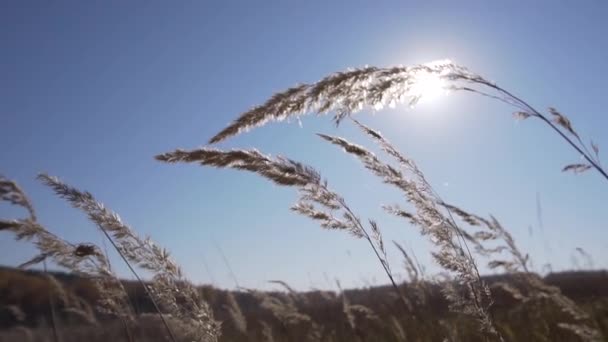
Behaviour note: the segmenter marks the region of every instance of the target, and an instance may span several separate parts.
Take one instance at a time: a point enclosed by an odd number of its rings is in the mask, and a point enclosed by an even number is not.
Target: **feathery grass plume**
[[[408,275],[410,287],[407,292],[411,292],[413,300],[409,301],[412,308],[412,312],[415,316],[420,307],[426,305],[428,301],[428,295],[430,290],[428,284],[424,279],[424,274],[423,274],[419,264],[412,259],[405,249],[405,248],[395,241],[393,241],[394,245],[400,252],[403,258],[403,265]],[[414,304],[419,307],[414,308]]]
[[[56,264],[73,272],[91,278],[101,295],[97,308],[102,312],[120,317],[124,319],[132,320],[132,313],[123,286],[114,274],[110,270],[108,261],[96,247],[91,254],[83,255],[76,253],[79,247],[63,240],[48,231],[41,225],[28,219],[23,220],[0,220],[0,231],[4,230],[13,232],[18,240],[32,241],[41,253],[20,266],[27,267],[51,258]]]
[[[52,291],[51,290],[52,301],[61,311],[64,315],[68,314],[73,317],[78,317],[81,322],[85,322],[89,324],[95,325],[97,324],[97,320],[93,312],[88,304],[74,295],[73,293],[68,293],[62,284],[52,274],[45,271],[44,275],[51,287]]]
[[[475,245],[476,250],[479,254],[487,256],[507,251],[511,256],[512,260],[493,260],[487,265],[491,268],[501,267],[510,273],[521,271],[529,272],[528,265],[529,257],[526,253],[525,255],[518,249],[512,236],[500,223],[496,218],[492,216],[488,219],[482,217],[465,211],[456,206],[441,202],[440,204],[448,209],[459,217],[465,222],[472,226],[477,226],[484,227],[488,230],[477,231],[473,235],[476,241],[502,241],[507,245],[502,245],[491,248],[488,248],[481,243]]]
[[[17,322],[23,322],[26,320],[27,316],[19,306],[15,305],[4,305],[4,304],[0,306],[0,312],[4,314],[3,317],[9,316],[12,319]]]
[[[287,291],[288,295],[288,299],[287,300],[292,306],[297,308],[296,303],[298,303],[302,306],[306,306],[310,304],[307,296],[302,294],[294,289],[288,284],[284,281],[278,280],[271,280],[268,282],[278,285]],[[320,341],[323,334],[321,326],[311,318],[310,321],[310,325],[306,333],[306,339],[310,341]]]
[[[400,321],[393,315],[391,315],[390,318],[390,322],[391,330],[393,333],[397,341],[408,341],[407,335]]]
[[[14,205],[20,206],[24,208],[28,211],[31,220],[35,221],[36,217],[34,208],[31,202],[23,190],[19,186],[17,183],[11,180],[0,174],[0,201],[6,201]]]
[[[375,314],[373,310],[366,306],[359,304],[351,304],[347,298],[343,293],[343,298],[344,298],[343,302],[344,306],[343,309],[347,317],[348,317],[349,323],[354,330],[356,327],[356,323],[357,319],[364,319],[372,321],[378,321],[379,317]]]
[[[299,295],[299,293],[288,284],[284,281],[280,280],[270,280],[267,282],[274,284],[276,284],[280,286],[287,291],[290,296],[295,299],[298,299]],[[305,300],[305,296],[302,296],[302,299]]]
[[[351,304],[345,292],[342,288],[339,281],[336,281],[337,286],[340,291],[342,300],[342,308],[343,312],[347,319],[348,324],[353,331],[358,331],[357,320],[360,319],[372,320],[375,321],[379,319],[375,312],[369,308],[363,305],[357,304]]]
[[[444,202],[425,177],[423,173],[412,159],[406,157],[400,152],[379,132],[363,124],[356,120],[352,119],[352,122],[375,141],[383,151],[395,159],[398,163],[401,169],[409,175],[405,180],[393,180],[384,182],[396,186],[401,190],[405,192],[410,202],[417,204],[417,210],[421,210],[425,205],[419,201],[430,203],[440,204]],[[476,245],[478,244],[477,239],[461,228],[457,225],[448,207],[447,210],[447,220],[466,249],[470,259],[474,262],[473,258],[468,251],[467,242]],[[408,219],[411,223],[423,227],[424,221],[420,221],[416,216],[400,208],[398,205],[390,206],[382,206],[388,213]],[[407,175],[398,172],[393,175],[403,178]],[[377,158],[373,163],[381,162]],[[438,211],[435,204],[433,211]],[[373,170],[365,164],[368,169]],[[386,164],[388,168],[391,165]],[[383,175],[375,173],[379,176]],[[474,270],[478,273],[477,269]]]
[[[404,268],[406,271],[408,275],[410,282],[414,282],[412,283],[418,282],[419,278],[419,276],[417,268],[414,262],[405,249],[405,248],[395,241],[392,242],[395,246],[400,252],[401,253],[404,260]]]
[[[177,150],[159,155],[155,157],[157,160],[170,163],[182,162],[193,163],[220,168],[232,168],[240,170],[244,170],[256,173],[280,185],[289,186],[304,186],[310,184],[315,184],[320,182],[320,177],[316,171],[309,167],[295,161],[280,157],[273,159],[264,155],[256,150],[241,150],[223,151],[206,147],[191,151]]]
[[[587,164],[577,163],[573,164],[569,164],[563,167],[561,171],[566,172],[570,171],[576,174],[582,173],[592,168],[592,166]]]
[[[186,332],[191,339],[198,341],[216,341],[219,334],[219,328],[218,323],[214,321],[212,312],[195,287],[183,277],[180,267],[171,258],[168,251],[158,246],[148,238],[142,238],[135,233],[132,228],[124,223],[117,214],[108,209],[94,198],[92,194],[80,191],[63,183],[57,178],[42,174],[38,177],[43,183],[52,188],[57,195],[67,200],[72,206],[85,212],[91,221],[95,223],[105,234],[138,279],[151,296],[153,303],[159,305],[182,323],[190,329]],[[150,285],[146,285],[132,268],[130,262],[144,269],[150,271],[154,274],[153,280]],[[167,324],[159,307],[158,312],[162,320]],[[170,327],[166,324],[169,333],[175,339]]]
[[[496,247],[488,248],[480,244],[481,249],[477,250],[480,254],[487,255],[498,254],[507,251],[511,257],[512,261],[496,260],[491,260],[489,266],[492,268],[501,267],[510,273],[522,272],[530,273],[528,266],[529,258],[528,254],[522,253],[516,244],[512,236],[493,215],[488,219],[468,212],[456,206],[442,202],[441,205],[449,209],[469,225],[485,229],[474,232],[473,236],[479,241],[502,241],[506,245],[500,245]]]
[[[257,290],[245,289],[250,293],[260,302],[260,306],[268,311],[285,327],[302,323],[309,323],[313,321],[310,316],[301,312],[296,305],[295,301],[291,297],[278,294],[271,295]]]
[[[264,342],[274,342],[274,338],[271,326],[267,322],[261,321],[260,322],[260,323],[262,327],[262,337]]]
[[[224,151],[205,147],[190,151],[178,150],[155,156],[157,160],[172,163],[180,162],[193,163],[221,168],[229,168],[250,171],[270,180],[279,185],[296,187],[300,193],[300,200],[293,206],[292,210],[319,222],[323,228],[330,229],[344,230],[356,237],[361,238],[365,235],[361,230],[360,225],[356,224],[353,215],[342,209],[344,201],[339,195],[329,189],[317,171],[310,167],[283,157],[272,158],[261,153],[256,150],[238,150]],[[338,218],[332,213],[338,209],[344,218]]]
[[[548,108],[553,120],[507,90],[462,66],[447,60],[440,60],[421,65],[380,68],[371,66],[336,73],[328,76],[313,84],[302,84],[275,94],[263,104],[241,114],[234,122],[210,139],[210,143],[217,143],[230,137],[272,121],[280,121],[308,113],[326,114],[335,111],[334,119],[337,124],[345,118],[366,108],[380,110],[386,106],[392,106],[407,101],[413,106],[424,96],[426,85],[430,83],[445,90],[470,92],[503,102],[518,109],[514,114],[517,119],[538,118],[547,125],[578,153],[582,155],[588,164],[584,164],[588,168],[564,168],[564,171],[572,170],[581,172],[591,168],[595,169],[608,181],[608,172],[602,168],[599,158],[599,147],[591,141],[592,153],[574,129],[569,119],[554,108]]]
[[[393,185],[403,192],[406,198],[416,209],[415,214],[405,215],[420,228],[423,235],[430,235],[432,243],[438,247],[440,251],[431,253],[436,262],[443,268],[455,274],[456,286],[448,282],[444,288],[444,294],[449,301],[453,310],[475,317],[480,324],[480,328],[483,333],[502,339],[493,324],[488,310],[492,302],[489,288],[482,280],[473,257],[468,251],[466,240],[474,241],[473,237],[465,233],[449,215],[444,214],[438,204],[440,200],[415,164],[396,152],[394,154],[412,175],[412,179],[408,179],[401,171],[382,161],[374,154],[361,146],[351,143],[343,138],[319,134],[321,138],[335,145],[339,146],[346,152],[353,155],[362,162],[365,167],[388,184]],[[361,124],[357,123],[367,133],[380,142],[382,147],[390,151],[396,151],[379,133]]]
[[[436,75],[443,76],[450,72],[453,66],[449,61],[439,61],[421,65],[407,67],[403,66],[388,68],[367,67],[333,74],[313,84],[301,84],[274,95],[263,104],[244,113],[230,125],[212,138],[209,143],[216,143],[255,127],[261,126],[271,121],[280,121],[310,112],[323,114],[335,111],[334,119],[337,123],[352,113],[360,111],[366,107],[370,107],[379,110],[388,105],[393,106],[398,103],[409,100],[410,105],[414,105],[422,95],[418,86],[421,80],[425,80]]]
[[[513,298],[525,303],[534,300],[548,300],[566,314],[572,322],[558,322],[557,326],[562,329],[568,330],[575,334],[583,341],[593,342],[601,340],[601,333],[590,319],[589,315],[573,301],[561,293],[559,288],[547,284],[539,277],[531,272],[528,267],[529,255],[521,252],[512,236],[495,217],[491,216],[487,219],[468,212],[458,207],[444,203],[443,205],[449,208],[466,222],[472,225],[486,230],[476,231],[473,235],[482,241],[501,241],[505,244],[490,248],[483,248],[477,252],[488,256],[499,255],[505,250],[510,256],[510,260],[490,260],[488,266],[492,269],[501,268],[525,284],[525,293],[509,284],[498,284],[501,288],[511,294]]]
[[[225,129],[210,139],[213,144],[271,121],[280,121],[311,112],[322,114],[333,112],[336,123],[367,107],[377,110],[408,100],[412,106],[424,95],[421,84],[431,78],[448,90],[471,92],[501,101],[517,108],[515,116],[519,119],[537,118],[544,122],[586,159],[586,163],[565,167],[566,171],[582,171],[593,168],[608,180],[608,175],[599,162],[599,148],[591,141],[590,149],[584,144],[566,116],[550,108],[551,119],[508,91],[463,67],[446,60],[425,65],[409,67],[383,68],[368,67],[331,75],[316,83],[300,85],[277,94],[263,104],[244,113]],[[442,267],[456,275],[456,283],[443,292],[456,310],[475,316],[480,321],[482,332],[499,337],[491,321],[487,310],[491,302],[490,290],[482,280],[468,245],[472,244],[476,250],[493,253],[482,245],[493,232],[484,232],[473,236],[459,227],[452,215],[452,210],[442,205],[441,197],[436,193],[413,162],[402,155],[379,134],[355,121],[364,132],[373,138],[385,151],[399,162],[401,168],[396,168],[380,160],[365,149],[342,138],[320,135],[324,139],[358,158],[371,172],[402,191],[416,212],[411,213],[398,207],[384,207],[389,211],[407,219],[422,230],[440,250],[432,255]],[[371,236],[340,197],[317,183],[310,185],[292,170],[286,171],[280,167],[285,162],[256,155],[257,151],[238,150],[223,152],[208,148],[188,152],[180,150],[158,156],[157,159],[168,162],[195,162],[218,167],[242,169],[257,173],[281,185],[298,187],[301,199],[292,209],[321,223],[324,228],[347,230],[357,237],[367,239],[392,281],[385,259],[379,231],[373,220]],[[494,267],[502,267],[509,264],[496,260]]]
[[[462,339],[459,333],[459,327],[455,324],[447,320],[439,320],[439,322],[438,326],[443,328],[443,329],[447,334],[447,336],[443,338],[443,342],[457,342],[462,340]]]
[[[52,291],[48,297],[48,301],[50,308],[50,320],[52,331],[53,339],[55,342],[59,342],[60,340],[57,321],[56,313],[56,309],[54,297]],[[46,261],[43,261],[44,269],[44,273],[48,275],[47,264],[46,266]],[[50,283],[53,283],[52,279]]]
[[[288,290],[287,295],[279,293],[270,294],[260,291],[247,289],[259,302],[261,307],[269,311],[279,322],[285,331],[296,334],[298,339],[302,341],[320,341],[322,336],[322,328],[311,316],[303,312],[298,306],[298,302],[302,305],[304,298],[294,291],[290,291],[291,287],[286,283],[282,281],[270,281],[280,285]],[[267,338],[267,333],[272,331],[269,329],[268,331],[263,331],[264,337]],[[264,330],[267,328],[263,326]]]
[[[132,321],[133,317],[124,287],[111,270],[109,262],[97,246],[87,245],[87,253],[79,253],[85,245],[81,244],[76,245],[66,241],[53,234],[37,222],[33,206],[26,195],[16,183],[0,175],[0,180],[2,195],[0,199],[22,206],[28,210],[30,217],[25,219],[0,220],[0,231],[12,232],[17,240],[31,241],[40,253],[29,260],[21,264],[19,268],[25,268],[49,259],[53,260],[56,264],[75,273],[91,279],[101,295],[97,308],[102,312],[116,316],[128,321]]]
[[[178,150],[155,156],[157,160],[170,163],[180,162],[193,163],[221,168],[230,168],[252,172],[270,180],[279,185],[296,187],[300,193],[300,197],[297,203],[291,207],[293,211],[318,222],[322,228],[346,231],[357,238],[363,238],[368,242],[382,266],[396,292],[403,297],[390,270],[381,234],[375,221],[371,220],[369,222],[372,232],[372,236],[368,233],[361,219],[355,215],[344,199],[338,194],[329,189],[326,181],[322,181],[319,173],[311,167],[284,157],[271,158],[255,150],[239,150],[223,151],[216,149],[204,147],[190,151]],[[406,300],[402,299],[404,306],[407,310]]]
[[[558,327],[571,332],[575,335],[579,337],[582,341],[586,341],[601,342],[602,340],[601,333],[597,330],[584,325],[579,324],[563,323],[558,323]]]
[[[223,306],[227,311],[236,330],[242,334],[247,335],[247,320],[238,304],[234,295],[230,290],[227,294],[227,304]]]

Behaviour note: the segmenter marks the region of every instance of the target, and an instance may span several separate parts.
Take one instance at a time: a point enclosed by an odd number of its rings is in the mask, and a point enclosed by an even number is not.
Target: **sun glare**
[[[420,102],[430,102],[435,100],[446,93],[446,86],[445,82],[440,75],[433,73],[429,73],[425,72],[420,74],[416,76],[416,83],[412,86],[411,91],[414,96],[420,97]]]

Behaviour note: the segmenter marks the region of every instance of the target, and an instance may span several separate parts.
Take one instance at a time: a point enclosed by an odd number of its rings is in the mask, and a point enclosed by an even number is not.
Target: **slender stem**
[[[341,205],[353,218],[355,222],[363,233],[365,238],[368,242],[382,266],[390,281],[392,286],[396,292],[400,299],[400,301],[403,305],[405,312],[409,312],[409,307],[393,277],[391,272],[387,266],[387,261],[383,259],[363,225],[357,217],[348,206],[344,201],[345,200],[340,199],[339,202]]]
[[[476,276],[480,292],[483,290],[483,281],[474,258],[462,232],[455,220],[450,209],[446,208],[449,218],[448,222],[455,232],[456,232],[458,244],[458,248],[455,246],[454,241],[450,238],[450,243],[455,250],[459,249],[464,252],[465,248],[468,255],[468,260],[470,261]],[[421,173],[421,180],[428,188],[434,197],[441,202],[445,203],[441,197]],[[476,307],[480,310],[485,313],[485,310],[482,304],[482,299],[478,297],[476,291],[472,290],[473,299]],[[502,336],[497,332],[499,338],[502,340]],[[492,313],[489,312],[487,314],[489,318]],[[491,321],[493,326],[493,321]]]
[[[57,322],[55,308],[53,297],[55,288],[53,288],[51,292],[49,294],[49,300],[51,317],[51,321],[53,336],[55,342],[60,342],[59,337],[57,329]],[[45,274],[48,278],[48,274],[46,262],[47,261],[43,260],[43,265]]]
[[[227,257],[220,246],[214,238],[213,243],[215,247],[219,253],[222,259],[224,264],[228,270],[230,275],[233,279],[234,282],[236,286],[236,288],[240,288],[240,285],[236,276]]]
[[[127,322],[125,319],[122,318],[120,319],[123,325],[124,331],[125,329],[125,335],[126,333],[129,342],[134,342],[134,339],[132,335],[131,331]]]
[[[141,285],[143,286],[144,290],[150,299],[153,305],[170,336],[173,342],[177,342],[177,340],[160,309],[154,298],[149,291],[146,285],[134,269],[108,233],[102,228],[101,230],[125,263]]]
[[[598,164],[585,152],[570,138],[566,135],[558,128],[545,116],[538,111],[526,102],[520,98],[514,95],[508,91],[498,86],[494,85],[490,83],[481,83],[484,84],[499,91],[515,100],[527,108],[537,117],[543,121],[548,125],[556,132],[572,147],[579,153],[608,181],[608,173]]]
[[[419,181],[430,193],[434,197],[433,202],[441,202],[445,203],[437,192],[427,180],[423,173],[417,168],[414,163],[406,158],[387,141],[380,137],[381,144],[383,149],[399,161],[400,165],[405,168],[408,169],[415,174]],[[481,289],[483,286],[483,282],[475,261],[464,236],[461,230],[458,226],[449,208],[446,208],[449,216],[448,222],[450,226],[456,232],[458,245],[457,247],[452,239],[450,239],[450,244],[453,249],[463,251],[463,255],[465,248],[468,255],[468,260],[471,264],[477,278],[477,282]],[[476,308],[483,310],[482,304],[475,291],[472,291]],[[480,93],[478,91],[465,87],[459,89],[472,91]],[[357,125],[361,127],[363,126],[357,121],[351,118],[351,120]],[[463,249],[463,243],[465,247]]]
[[[508,101],[508,98],[506,99],[502,97],[486,93],[482,91],[473,88],[467,87],[462,87],[460,88],[454,88],[457,90],[461,90],[470,92],[475,93],[479,95],[500,101],[511,106],[514,106],[520,109],[525,110],[525,108],[520,106],[522,105]]]
[[[573,141],[560,130],[548,119],[544,115],[539,115],[539,118],[545,122],[554,130],[564,139],[576,150],[608,181],[608,173],[590,157],[587,153],[583,152],[581,148],[576,145]]]

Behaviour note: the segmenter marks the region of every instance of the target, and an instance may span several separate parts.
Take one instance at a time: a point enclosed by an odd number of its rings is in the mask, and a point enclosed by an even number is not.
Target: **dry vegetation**
[[[168,152],[155,157],[165,163],[192,163],[220,168],[231,168],[254,173],[281,186],[296,188],[300,198],[290,209],[317,222],[324,229],[341,230],[367,243],[387,277],[388,287],[332,292],[297,292],[281,281],[275,282],[285,291],[268,293],[255,290],[228,292],[206,287],[200,289],[187,280],[166,250],[140,235],[89,193],[69,186],[57,178],[42,174],[37,178],[76,209],[83,211],[105,236],[138,281],[130,284],[119,280],[99,246],[68,241],[51,233],[37,219],[34,205],[16,183],[5,177],[0,178],[0,199],[25,208],[25,218],[0,220],[0,229],[34,244],[40,252],[20,266],[25,268],[51,260],[72,275],[3,271],[0,281],[1,319],[6,328],[0,339],[12,340],[78,341],[84,339],[140,341],[438,341],[602,341],[608,337],[606,273],[573,274],[543,278],[529,271],[528,255],[520,250],[508,230],[495,217],[480,217],[444,201],[413,160],[401,152],[379,132],[353,119],[352,114],[367,108],[377,110],[403,102],[413,105],[424,95],[419,84],[430,78],[441,81],[446,89],[491,97],[514,107],[516,119],[538,119],[559,136],[568,148],[583,156],[583,162],[564,166],[563,171],[581,172],[595,170],[608,181],[608,175],[601,165],[597,144],[585,144],[567,117],[552,107],[546,115],[495,84],[461,66],[445,61],[418,66],[385,68],[369,67],[333,74],[313,84],[303,84],[272,96],[267,102],[246,112],[210,140],[211,145],[253,128],[308,113],[333,113],[337,125],[346,120],[357,126],[383,152],[381,156],[342,137],[318,134],[320,138],[357,159],[366,169],[403,195],[402,204],[383,207],[387,213],[402,218],[433,243],[432,258],[445,271],[439,276],[428,277],[412,256],[398,244],[394,246],[402,255],[410,280],[404,284],[397,283],[386,251],[391,245],[383,239],[381,227],[374,219],[362,219],[314,168],[286,157],[272,157],[253,149],[222,150],[210,147]],[[506,275],[487,279],[478,270],[482,262]],[[584,276],[585,288],[572,289],[569,280]],[[153,276],[147,283],[140,277],[141,269]]]
[[[327,291],[289,292],[280,287],[275,292],[260,292],[252,290],[228,291],[206,286],[198,289],[211,307],[215,318],[222,322],[221,341],[268,341],[270,335],[274,341],[439,341],[448,340],[484,341],[478,334],[476,323],[449,311],[447,302],[441,294],[441,282],[419,281],[400,285],[400,289],[411,303],[411,310],[404,311],[390,286],[348,290],[339,293]],[[54,320],[60,341],[77,341],[86,338],[92,341],[105,341],[111,338],[117,341],[128,341],[121,322],[108,315],[96,314],[82,315],[75,308],[92,313],[99,296],[91,280],[63,273],[50,273],[63,287],[67,297],[58,295],[56,287],[47,280],[49,275],[42,272],[0,269],[0,299],[4,305],[1,311],[4,332],[0,335],[0,341],[9,341],[28,330],[33,340],[52,341],[51,312],[55,312]],[[550,300],[537,300],[524,303],[513,295],[510,287],[524,291],[527,286],[515,277],[501,276],[484,279],[492,290],[494,301],[491,311],[499,331],[504,334],[506,340],[521,341],[567,341],[576,340],[574,336],[559,329],[556,322],[572,322],[559,306]],[[577,272],[550,275],[541,280],[573,300],[604,334],[608,333],[608,272]],[[169,337],[156,314],[154,306],[140,284],[136,282],[123,282],[137,318],[131,332],[134,339],[140,341],[168,341]],[[187,341],[176,330],[178,340]]]

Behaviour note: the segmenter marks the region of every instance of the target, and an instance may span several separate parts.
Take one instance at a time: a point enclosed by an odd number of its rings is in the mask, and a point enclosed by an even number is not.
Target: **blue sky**
[[[336,277],[347,287],[386,282],[367,244],[340,232],[328,232],[287,210],[296,199],[294,190],[280,188],[250,174],[185,165],[167,165],[156,162],[152,156],[174,149],[199,147],[242,112],[276,92],[300,82],[314,82],[329,73],[353,67],[421,63],[446,57],[465,65],[522,96],[540,110],[552,105],[569,115],[578,131],[608,149],[608,119],[605,112],[608,8],[604,2],[459,2],[279,1],[250,2],[76,1],[1,1],[0,6],[0,81],[1,99],[0,172],[18,181],[34,201],[42,224],[69,240],[102,243],[101,235],[86,218],[34,179],[38,172],[47,172],[91,193],[120,214],[127,223],[171,250],[191,280],[235,287],[218,249],[224,252],[241,286],[268,288],[267,280],[281,279],[300,289],[332,287]],[[507,226],[538,268],[549,261],[555,269],[570,268],[575,247],[584,247],[594,258],[596,267],[607,267],[608,235],[605,223],[608,183],[593,172],[578,176],[560,173],[561,167],[580,158],[537,121],[514,122],[509,107],[482,97],[458,93],[409,109],[404,106],[374,114],[361,113],[358,118],[379,130],[416,161],[447,201],[481,214],[493,213]],[[256,147],[267,153],[285,155],[316,167],[362,216],[377,219],[386,236],[410,246],[431,272],[435,270],[427,244],[414,228],[381,212],[380,204],[399,202],[401,196],[367,173],[355,160],[316,138],[316,132],[345,136],[355,142],[368,144],[368,140],[347,124],[336,128],[328,117],[306,117],[298,123],[274,123],[222,143],[221,148]],[[0,264],[15,265],[36,252],[26,243],[15,243],[7,233],[0,235]],[[24,212],[1,203],[0,217],[17,217]],[[536,213],[537,193],[541,199],[544,228],[540,229]],[[391,251],[395,270],[401,265],[397,254]],[[116,258],[117,270],[129,277]]]

